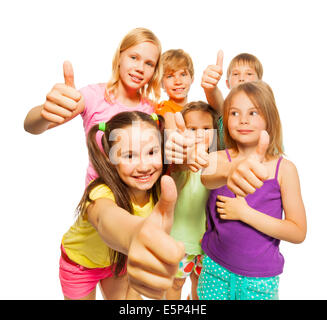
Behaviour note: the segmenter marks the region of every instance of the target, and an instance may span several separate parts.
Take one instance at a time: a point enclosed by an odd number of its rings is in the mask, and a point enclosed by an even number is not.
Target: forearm
[[[31,109],[28,113],[24,121],[24,130],[32,134],[40,134],[47,130],[51,124],[51,122],[44,119],[41,115],[42,106],[41,105]]]
[[[144,221],[144,219],[140,217],[132,215],[125,210],[117,206],[108,206],[105,199],[98,199],[94,204],[90,205],[88,210],[92,210],[92,215],[96,217],[96,221],[90,221],[94,226],[103,240],[109,247],[126,255],[127,255],[129,250],[133,234],[139,229]]]
[[[287,241],[293,243],[300,243],[304,241],[306,233],[306,230],[300,227],[296,222],[289,220],[283,219],[285,220],[275,218],[249,207],[242,215],[241,221],[251,226],[257,230],[271,237],[281,240]]]
[[[226,185],[227,181],[228,175],[231,169],[231,163],[222,159],[218,162],[218,153],[216,152],[214,153],[209,154],[209,166],[206,168],[202,169],[201,180],[202,184],[208,189],[215,189],[221,187],[221,186]]]
[[[223,108],[224,100],[223,96],[219,88],[217,87],[213,88],[215,89],[204,89],[207,100],[208,104],[209,104],[215,109],[219,116],[221,116],[223,112]]]

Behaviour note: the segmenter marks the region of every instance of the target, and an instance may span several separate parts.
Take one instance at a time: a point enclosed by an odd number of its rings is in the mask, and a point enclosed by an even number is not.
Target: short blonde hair
[[[233,68],[237,65],[248,65],[254,69],[255,70],[259,80],[261,80],[263,76],[263,67],[261,63],[257,57],[251,54],[245,53],[241,53],[233,58],[230,63],[227,70],[227,79],[228,79],[231,73]]]
[[[119,76],[119,62],[121,53],[126,50],[133,46],[137,45],[144,42],[150,42],[157,46],[159,53],[159,58],[155,67],[155,70],[152,78],[144,88],[142,88],[140,93],[143,97],[150,98],[151,94],[155,100],[159,100],[161,92],[161,87],[160,83],[162,75],[161,57],[161,44],[159,40],[152,31],[145,28],[135,28],[125,35],[125,36],[120,43],[114,55],[112,62],[112,74],[111,78],[107,84],[105,94],[107,99],[110,99],[110,94],[114,94],[118,86]]]
[[[266,155],[268,158],[284,154],[283,153],[282,130],[281,123],[273,92],[269,85],[264,82],[259,80],[240,84],[232,89],[226,98],[224,104],[224,114],[223,118],[225,147],[237,149],[237,144],[229,134],[228,125],[230,110],[233,98],[240,92],[244,92],[259,111],[265,120],[266,122],[266,131],[268,132],[270,140]]]
[[[162,60],[163,69],[163,73],[164,75],[171,72],[175,72],[182,69],[187,70],[193,79],[194,73],[194,69],[192,60],[189,54],[184,51],[181,49],[172,49],[163,53],[161,58]]]

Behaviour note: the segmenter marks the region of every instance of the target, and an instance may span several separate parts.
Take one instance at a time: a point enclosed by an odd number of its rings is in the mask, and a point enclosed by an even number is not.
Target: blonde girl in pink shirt
[[[160,59],[161,51],[161,44],[159,40],[150,30],[143,28],[137,28],[132,30],[123,38],[114,55],[112,65],[112,76],[108,83],[89,85],[79,90],[75,89],[73,68],[70,62],[66,61],[63,66],[65,83],[56,84],[46,96],[46,100],[43,104],[33,108],[28,113],[24,122],[24,127],[27,132],[34,134],[38,134],[69,121],[81,113],[86,137],[91,126],[103,121],[107,121],[118,113],[125,111],[141,111],[150,114],[154,112],[154,102],[150,98],[156,101],[160,98],[160,89],[161,67]],[[90,163],[87,170],[86,185],[98,176]]]
[[[155,103],[149,99],[159,100],[160,96],[161,62],[160,64],[161,44],[157,37],[150,30],[143,28],[137,28],[132,30],[123,38],[116,51],[113,58],[111,79],[106,83],[89,85],[79,90],[75,89],[73,68],[70,62],[66,61],[63,66],[64,83],[55,84],[47,95],[44,103],[31,109],[25,118],[24,125],[26,131],[33,134],[38,134],[69,121],[81,114],[86,137],[91,127],[101,122],[106,122],[118,113],[126,111],[139,111],[150,114],[154,112]],[[118,299],[125,298],[125,292],[121,289],[127,285],[125,277],[111,278],[112,294],[105,297],[107,299]],[[99,176],[89,161],[86,178],[86,186]],[[100,142],[103,132],[99,131],[97,138],[98,145],[102,146]]]

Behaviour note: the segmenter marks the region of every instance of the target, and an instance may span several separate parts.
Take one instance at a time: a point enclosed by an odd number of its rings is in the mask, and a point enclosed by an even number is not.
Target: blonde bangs
[[[233,68],[238,65],[247,65],[249,66],[255,70],[259,80],[261,80],[263,76],[263,67],[261,63],[258,58],[251,54],[245,53],[241,53],[232,59],[228,67],[227,72],[227,78],[229,78]]]
[[[188,54],[184,51],[181,49],[172,49],[163,53],[162,56],[163,73],[164,75],[168,74],[173,73],[179,70],[187,70],[192,78],[193,78],[194,74],[194,69],[192,60],[189,54]]]
[[[268,132],[270,139],[268,148],[266,154],[268,158],[284,154],[283,150],[282,127],[273,92],[269,85],[262,81],[255,81],[241,84],[231,90],[229,94],[225,100],[224,107],[223,123],[225,136],[224,136],[226,147],[237,149],[237,145],[230,135],[228,129],[228,124],[229,112],[231,105],[234,96],[240,92],[244,92],[246,94],[253,104],[261,113],[266,122],[266,131]]]

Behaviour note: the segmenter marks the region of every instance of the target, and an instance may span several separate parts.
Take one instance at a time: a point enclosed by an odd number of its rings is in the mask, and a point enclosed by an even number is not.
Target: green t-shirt
[[[221,115],[218,120],[218,124],[219,138],[219,144],[220,144],[218,149],[220,150],[224,150],[225,149],[224,138],[224,134],[223,119]]]
[[[183,242],[185,247],[185,252],[188,254],[202,254],[201,244],[200,242],[206,230],[206,214],[205,210],[209,192],[203,185],[201,182],[201,171],[194,173],[190,171],[181,171],[177,172],[173,172],[171,175],[174,179],[178,190],[178,199],[175,208],[174,219],[174,223],[171,231],[171,235],[175,240]],[[189,174],[186,184],[185,180]]]

